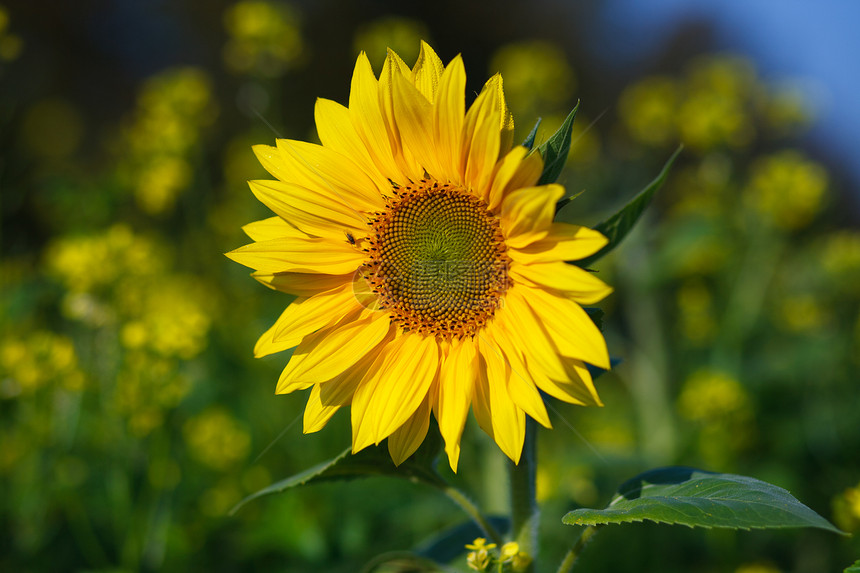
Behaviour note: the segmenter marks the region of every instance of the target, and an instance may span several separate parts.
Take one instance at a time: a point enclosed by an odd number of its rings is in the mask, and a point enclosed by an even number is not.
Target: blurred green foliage
[[[220,63],[166,68],[139,83],[123,114],[107,127],[91,125],[93,112],[60,92],[25,100],[6,90],[0,95],[2,246],[0,271],[0,571],[73,571],[197,570],[357,571],[377,553],[407,548],[466,517],[431,490],[386,479],[320,485],[251,503],[231,518],[226,513],[242,497],[336,454],[349,443],[348,417],[338,416],[322,433],[300,436],[301,396],[273,397],[274,384],[286,355],[255,362],[250,353],[256,338],[290,300],[260,287],[220,254],[242,244],[240,225],[266,216],[243,182],[263,175],[249,148],[274,138],[257,113],[290,135],[307,127],[312,109],[294,110],[287,94],[303,89],[295,80],[327,39],[307,36],[299,7],[274,0],[243,0],[223,5]],[[577,116],[569,165],[561,180],[571,194],[588,191],[562,209],[560,219],[594,224],[649,181],[680,141],[687,146],[648,218],[620,249],[595,266],[617,292],[603,305],[610,348],[624,363],[598,382],[606,408],[584,409],[553,402],[554,431],[540,434],[539,496],[544,504],[545,564],[562,555],[576,534],[559,520],[570,508],[602,505],[623,479],[654,465],[679,463],[749,475],[781,485],[845,530],[860,531],[860,429],[857,383],[860,351],[860,230],[846,224],[844,196],[827,166],[805,154],[799,138],[814,118],[799,94],[763,83],[748,59],[708,54],[662,74],[632,79],[605,116],[592,104]],[[860,555],[860,544],[813,531],[739,533],[689,531],[641,525],[603,532],[584,555],[583,570],[780,572],[835,570]],[[501,71],[521,138],[542,114],[538,145],[559,126],[585,87],[562,45],[541,38],[491,46],[490,73]],[[492,513],[505,512],[504,462],[493,444],[471,424],[464,437],[461,470],[453,479]],[[354,24],[352,41],[379,61],[389,44],[407,58],[420,38],[441,34],[420,20],[387,15]],[[34,31],[18,29],[15,12],[0,5],[0,79],[11,84],[30,72],[22,66]],[[465,54],[471,83],[486,79]],[[349,76],[331,79],[345,91]],[[465,548],[455,567],[466,570]],[[343,51],[344,70],[355,54]]]

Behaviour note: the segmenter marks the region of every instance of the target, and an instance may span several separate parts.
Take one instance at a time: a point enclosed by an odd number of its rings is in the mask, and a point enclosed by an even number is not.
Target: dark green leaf
[[[650,202],[655,192],[664,184],[672,165],[684,147],[680,145],[666,163],[661,171],[655,179],[620,210],[593,228],[605,235],[609,240],[608,244],[595,254],[576,262],[579,267],[587,267],[598,260],[618,246],[618,245],[634,226]]]
[[[633,522],[648,520],[660,523],[685,525],[691,527],[740,529],[769,528],[815,527],[838,533],[843,533],[822,517],[796,499],[786,490],[753,478],[729,474],[721,474],[681,467],[669,467],[648,471],[622,484],[615,497],[605,510],[577,509],[565,515],[562,522],[569,525],[596,525]]]
[[[855,563],[846,568],[843,573],[860,573],[860,560],[856,560]]]
[[[441,450],[441,438],[436,428],[431,428],[424,442],[414,454],[399,466],[394,465],[385,442],[379,446],[372,446],[352,455],[349,448],[335,458],[327,461],[273,484],[246,497],[231,510],[231,515],[251,500],[270,494],[282,492],[293,487],[334,480],[345,480],[369,476],[387,476],[404,478],[438,487],[445,487],[446,483],[434,469],[436,460]]]
[[[438,573],[444,571],[439,565],[430,559],[407,551],[395,551],[379,555],[366,564],[361,568],[361,573]]]
[[[571,135],[574,119],[580,103],[577,103],[576,107],[572,110],[558,130],[545,142],[536,149],[541,155],[544,161],[544,168],[538,184],[542,185],[555,182],[561,173],[567,159],[571,143]]]
[[[413,550],[415,554],[431,559],[438,563],[448,563],[466,551],[465,545],[473,542],[477,537],[486,537],[477,524],[472,521],[468,521],[445,530],[434,536],[417,547]],[[502,534],[506,534],[510,526],[510,520],[505,517],[489,517],[488,520],[495,529]]]
[[[538,118],[534,126],[524,141],[523,140],[522,146],[527,148],[528,150],[532,149],[534,144],[538,129],[541,123],[541,118]]]
[[[555,215],[557,215],[561,210],[563,208],[569,203],[581,195],[585,191],[581,191],[577,193],[567,197],[563,198],[557,202],[555,209]]]
[[[597,307],[583,307],[583,310],[587,313],[589,317],[599,330],[603,331],[603,318],[605,313],[601,308]]]

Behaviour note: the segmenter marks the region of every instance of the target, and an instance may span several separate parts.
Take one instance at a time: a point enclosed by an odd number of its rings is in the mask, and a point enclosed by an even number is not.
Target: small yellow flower
[[[489,550],[495,548],[497,544],[486,544],[486,538],[476,538],[472,544],[467,544],[465,548],[472,550],[467,556],[467,563],[470,568],[476,571],[486,572],[491,563],[492,559],[489,554]]]
[[[500,559],[504,562],[508,562],[512,560],[519,552],[519,547],[518,543],[514,542],[509,542],[504,544],[501,548],[500,553]]]
[[[468,111],[465,105],[466,74],[459,55],[446,66],[424,42],[417,63],[411,69],[391,51],[378,80],[363,52],[356,63],[348,107],[323,99],[317,100],[316,123],[322,145],[279,139],[275,147],[255,146],[256,155],[276,180],[251,181],[251,189],[277,216],[244,227],[254,242],[227,255],[256,271],[252,276],[269,287],[299,296],[257,343],[255,355],[264,356],[296,347],[277,384],[277,394],[311,389],[304,417],[304,432],[318,431],[341,407],[351,407],[353,453],[386,440],[394,463],[404,462],[425,439],[431,413],[437,418],[451,467],[457,469],[461,437],[470,405],[480,425],[515,463],[522,455],[526,414],[548,428],[550,421],[540,392],[579,405],[601,405],[586,364],[610,368],[605,339],[580,305],[597,303],[612,290],[592,274],[565,262],[587,257],[606,245],[607,239],[589,228],[553,221],[555,206],[566,192],[560,185],[537,185],[543,169],[542,156],[512,144],[513,120],[506,105],[500,75],[490,79]]]
[[[492,549],[496,547],[496,544],[493,543],[489,544],[486,543],[486,539],[479,537],[474,540],[472,544],[467,544],[465,547],[468,549],[477,551],[483,549]]]

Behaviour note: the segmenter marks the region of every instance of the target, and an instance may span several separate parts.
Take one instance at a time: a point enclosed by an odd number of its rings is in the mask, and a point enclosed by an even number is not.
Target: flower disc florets
[[[445,338],[473,336],[493,315],[509,285],[507,270],[510,261],[498,219],[488,210],[486,203],[461,187],[424,178],[417,183],[395,188],[385,210],[375,213],[369,223],[372,229],[366,249],[371,258],[362,266],[363,276],[379,299],[380,306],[391,311],[391,320],[404,330]]]

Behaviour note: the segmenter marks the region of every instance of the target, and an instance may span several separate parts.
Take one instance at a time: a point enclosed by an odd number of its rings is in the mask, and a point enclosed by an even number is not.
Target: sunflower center
[[[370,259],[362,267],[363,276],[379,299],[380,306],[392,312],[392,320],[406,330],[445,338],[471,336],[486,323],[500,305],[501,296],[508,287],[506,245],[497,219],[488,211],[485,203],[462,188],[425,179],[417,183],[394,189],[386,210],[375,214],[370,223],[373,231],[368,238]]]

